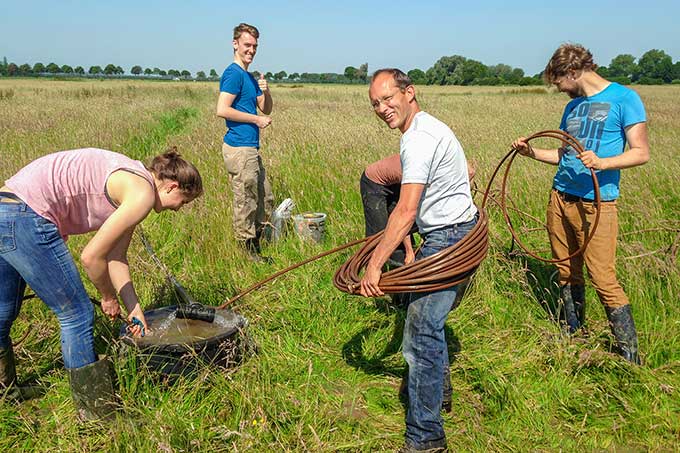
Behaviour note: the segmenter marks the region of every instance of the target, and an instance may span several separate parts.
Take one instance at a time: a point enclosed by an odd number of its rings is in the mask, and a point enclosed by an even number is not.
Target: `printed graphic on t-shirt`
[[[611,103],[597,102],[582,102],[575,108],[570,113],[566,121],[566,131],[579,140],[586,150],[591,150],[597,153],[599,149],[606,122],[611,107]],[[576,152],[569,146],[569,154]]]

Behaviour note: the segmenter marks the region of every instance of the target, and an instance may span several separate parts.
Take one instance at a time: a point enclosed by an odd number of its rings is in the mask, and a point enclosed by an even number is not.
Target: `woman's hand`
[[[101,307],[103,312],[109,317],[112,322],[120,315],[121,311],[119,303],[117,298],[102,298],[101,303]]]
[[[145,332],[148,332],[148,326],[143,312],[138,302],[132,311],[128,315],[128,321],[132,322],[133,318],[137,318],[143,324]],[[129,332],[135,337],[142,337],[142,328],[138,325],[133,325],[129,327]]]

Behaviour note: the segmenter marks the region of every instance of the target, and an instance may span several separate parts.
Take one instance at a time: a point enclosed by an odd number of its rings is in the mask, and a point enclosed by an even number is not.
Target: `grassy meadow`
[[[569,338],[562,333],[546,308],[555,303],[554,268],[517,253],[497,206],[489,204],[491,249],[459,307],[450,314],[447,329],[454,392],[453,411],[444,417],[450,451],[676,451],[680,450],[680,274],[677,255],[680,244],[680,162],[676,157],[680,134],[680,86],[636,87],[647,107],[652,159],[647,165],[622,172],[618,274],[633,305],[644,366],[630,366],[610,352],[612,342],[604,313],[591,286],[587,289],[588,332]],[[293,271],[238,302],[234,308],[249,319],[249,335],[258,348],[236,369],[205,368],[197,376],[162,386],[124,354],[115,362],[123,413],[115,423],[78,425],[61,359],[58,322],[38,299],[27,300],[11,332],[14,341],[28,335],[16,349],[19,379],[37,378],[48,389],[44,396],[18,405],[0,398],[0,451],[204,451],[273,452],[394,451],[403,444],[404,411],[397,394],[405,366],[400,350],[404,311],[390,304],[389,298],[368,299],[342,294],[332,286],[332,275],[350,253],[342,252]],[[197,301],[217,306],[251,284],[293,263],[363,236],[363,218],[357,181],[366,164],[398,151],[400,133],[388,129],[371,111],[365,86],[271,85],[274,102],[273,124],[262,133],[262,154],[277,202],[291,196],[299,212],[313,210],[328,213],[325,244],[304,243],[292,233],[264,249],[274,264],[251,264],[236,246],[231,229],[231,193],[221,155],[224,121],[214,116],[217,83],[113,81],[0,80],[0,177],[3,181],[32,160],[49,152],[91,146],[114,150],[144,161],[173,144],[202,171],[206,195],[177,213],[152,214],[144,222],[145,231],[160,258]],[[557,127],[567,97],[546,88],[480,87],[418,87],[417,95],[422,107],[451,126],[477,170],[476,183],[481,192],[514,137]],[[554,167],[519,158],[511,168],[510,193],[512,202],[524,214],[513,213],[513,221],[528,245],[548,256],[547,236],[531,216],[543,220]],[[172,302],[162,274],[135,237],[129,251],[133,279],[143,304],[150,308]],[[98,313],[96,323],[98,352],[117,356],[116,329]],[[74,256],[78,256],[90,236],[69,239]]]

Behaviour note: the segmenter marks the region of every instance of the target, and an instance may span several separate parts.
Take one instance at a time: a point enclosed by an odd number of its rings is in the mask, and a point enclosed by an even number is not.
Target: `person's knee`
[[[416,360],[415,355],[410,346],[405,341],[402,345],[402,355],[407,364],[411,369],[415,366]]]

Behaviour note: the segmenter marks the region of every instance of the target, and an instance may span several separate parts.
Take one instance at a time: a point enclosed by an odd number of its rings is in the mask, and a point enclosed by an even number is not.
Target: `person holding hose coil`
[[[560,128],[579,140],[586,150],[580,156],[569,147],[554,149],[538,149],[528,146],[523,136],[511,144],[520,154],[558,167],[554,180],[547,211],[547,225],[553,258],[558,259],[566,258],[580,248],[589,234],[597,212],[591,169],[596,172],[601,194],[600,219],[594,234],[583,254],[557,263],[564,321],[570,333],[575,332],[585,324],[585,294],[583,269],[584,263],[599,298],[603,305],[620,353],[627,360],[639,365],[638,339],[629,301],[617,279],[615,261],[618,227],[617,200],[619,196],[620,170],[645,164],[650,158],[644,105],[635,91],[605,79],[598,74],[591,52],[578,44],[563,44],[554,53],[544,70],[544,80],[572,98],[563,112]]]
[[[459,242],[477,224],[478,212],[472,200],[466,160],[463,150],[455,135],[447,125],[420,109],[413,84],[408,76],[397,68],[380,69],[373,74],[369,89],[369,97],[376,114],[391,129],[399,129],[402,133],[400,152],[402,174],[399,200],[389,217],[383,236],[373,252],[360,285],[362,296],[373,297],[383,295],[379,285],[383,265],[409,232],[415,220],[424,243],[416,257],[416,261],[426,258]],[[448,366],[448,353],[444,330],[446,319],[455,299],[458,285],[444,289],[409,294],[402,344],[403,355],[408,365],[406,429],[404,451],[446,451],[447,444],[440,412],[442,405],[444,368]]]

